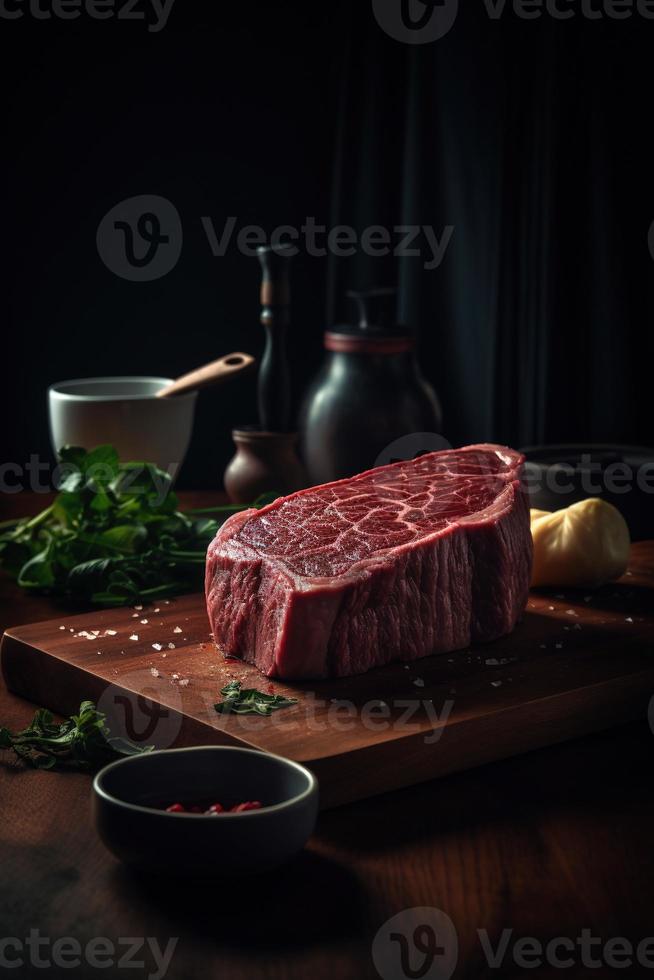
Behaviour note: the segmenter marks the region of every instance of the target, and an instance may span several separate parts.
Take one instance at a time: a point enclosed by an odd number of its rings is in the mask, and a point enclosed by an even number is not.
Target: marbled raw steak
[[[411,661],[428,655],[463,648],[472,642],[492,640],[511,631],[526,605],[530,577],[532,549],[527,496],[519,484],[523,457],[507,447],[485,444],[433,453],[371,470],[351,478],[307,489],[277,500],[260,510],[249,509],[228,519],[208,549],[205,599],[216,645],[226,655],[252,662],[267,676],[291,679],[352,675],[396,660]]]

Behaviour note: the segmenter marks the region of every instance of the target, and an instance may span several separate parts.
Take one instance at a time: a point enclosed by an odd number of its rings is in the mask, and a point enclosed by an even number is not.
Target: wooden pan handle
[[[205,387],[222,383],[234,375],[250,369],[255,363],[255,359],[252,355],[241,352],[234,352],[184,375],[157,392],[156,396],[162,398],[172,397]]]

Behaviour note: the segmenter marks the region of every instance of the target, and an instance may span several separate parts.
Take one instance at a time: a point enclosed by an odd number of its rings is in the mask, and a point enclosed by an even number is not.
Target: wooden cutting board
[[[489,644],[424,659],[409,666],[397,664],[358,677],[298,684],[271,683],[250,666],[224,660],[212,644],[202,596],[194,595],[147,607],[95,612],[7,630],[1,643],[2,669],[9,689],[57,712],[70,715],[84,698],[96,700],[108,716],[112,731],[162,748],[194,743],[247,744],[307,763],[319,777],[324,808],[379,793],[591,732],[644,715],[654,692],[654,541],[633,545],[630,569],[621,581],[594,592],[532,592],[524,619],[510,636]],[[268,717],[220,715],[213,708],[223,686],[234,678],[258,689],[297,697],[299,704]]]

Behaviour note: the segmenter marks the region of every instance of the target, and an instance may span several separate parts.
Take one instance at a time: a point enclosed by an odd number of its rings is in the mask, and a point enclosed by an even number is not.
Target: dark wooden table
[[[585,954],[606,962],[603,944],[620,936],[635,944],[654,934],[654,779],[654,739],[645,721],[325,813],[307,850],[292,864],[272,875],[229,882],[176,882],[137,875],[118,864],[98,841],[89,814],[90,781],[87,776],[25,771],[8,762],[0,764],[0,935],[23,945],[33,929],[48,941],[36,952],[47,960],[55,940],[73,936],[83,945],[102,936],[115,945],[114,960],[126,952],[125,937],[156,937],[161,946],[178,936],[167,977],[182,980],[204,977],[269,980],[377,977],[371,950],[375,934],[392,915],[416,907],[435,907],[449,915],[458,934],[458,964],[454,977],[613,976],[614,968],[584,966],[579,945],[572,954],[559,947],[555,953],[576,963],[565,971],[549,962],[529,971],[514,961],[514,943],[521,938],[578,940],[584,929],[602,941]],[[56,615],[52,600],[23,596],[5,577],[0,576],[1,626],[7,627]],[[1,689],[0,724],[23,728],[34,708]],[[495,946],[506,928],[512,932],[501,970],[489,967],[477,930],[486,930]],[[13,976],[44,975],[27,946],[1,946],[0,956],[24,958]],[[80,967],[54,968],[47,974],[74,977],[124,975],[122,969],[93,967],[84,953]],[[410,976],[398,966],[399,941],[380,945],[384,978]],[[154,957],[146,950],[134,955],[145,967],[126,976],[155,974]],[[2,503],[5,512],[35,510],[24,495]],[[622,976],[651,975],[652,970],[634,966],[622,970]],[[442,930],[439,937],[451,953],[452,941]],[[424,961],[414,950],[414,969]],[[427,978],[449,976],[432,970]],[[209,503],[205,494],[192,505]],[[402,922],[396,931],[413,932]]]

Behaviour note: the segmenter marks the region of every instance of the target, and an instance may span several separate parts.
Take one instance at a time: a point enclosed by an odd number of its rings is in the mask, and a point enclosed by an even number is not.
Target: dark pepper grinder
[[[324,334],[324,344],[327,354],[323,367],[307,392],[301,412],[300,433],[301,452],[311,483],[320,483],[347,477],[375,466],[398,439],[415,450],[415,434],[439,436],[442,420],[440,404],[434,390],[421,373],[415,352],[416,342],[412,331],[396,322],[396,295],[393,289],[376,289],[370,291],[348,293],[358,309],[358,322],[333,327]]]
[[[263,273],[261,288],[261,322],[265,330],[265,350],[259,367],[258,392],[259,426],[242,427],[231,431],[237,452],[225,470],[224,483],[231,500],[236,503],[251,503],[264,493],[288,494],[308,485],[307,475],[296,453],[297,433],[291,430],[290,374],[286,348],[290,313],[290,292],[289,271],[292,246],[281,246],[261,247],[257,250]]]
[[[269,432],[288,432],[290,428],[291,401],[290,396],[290,374],[286,349],[288,328],[290,319],[290,284],[289,279],[290,259],[294,251],[290,245],[260,246],[256,251],[262,268],[261,299],[261,322],[264,327],[266,336],[265,347],[259,370],[258,395],[259,418],[262,429]]]

